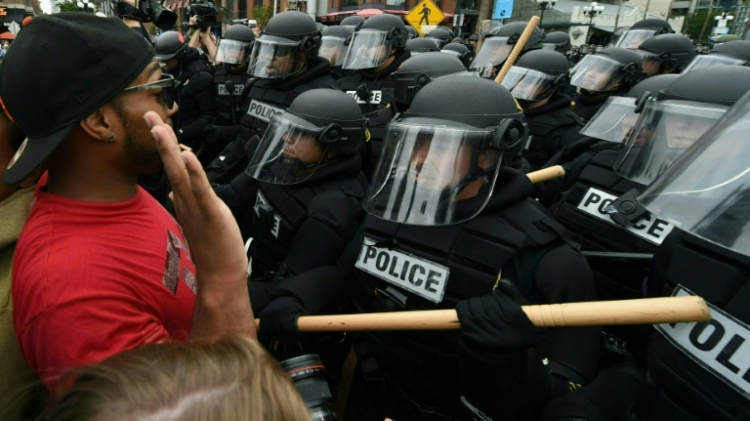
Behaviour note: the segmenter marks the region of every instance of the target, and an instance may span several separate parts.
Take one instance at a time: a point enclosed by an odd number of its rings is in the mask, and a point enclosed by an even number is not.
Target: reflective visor
[[[617,143],[624,143],[633,127],[638,119],[638,114],[635,113],[635,98],[619,97],[610,97],[604,105],[580,132],[583,135],[598,139],[604,140]]]
[[[750,257],[750,160],[750,142],[746,141],[750,129],[750,96],[745,95],[745,99],[738,103],[728,112],[666,172],[641,194],[638,199],[650,212],[692,234]]]
[[[248,59],[248,55],[247,53],[249,49],[250,43],[227,39],[221,39],[218,45],[215,57],[216,62],[231,64],[244,64]]]
[[[368,69],[377,67],[388,59],[393,42],[387,40],[388,33],[383,31],[365,29],[355,32],[352,36],[352,40],[343,65],[343,69]]]
[[[479,52],[469,67],[469,69],[477,71],[483,78],[494,77],[494,66],[499,66],[506,60],[514,45],[507,44],[508,37],[491,37],[484,40],[482,44]]]
[[[620,74],[621,63],[602,55],[586,55],[571,71],[571,85],[579,87],[588,91],[608,91],[612,89],[614,85],[622,79],[623,75]]]
[[[532,101],[540,101],[548,98],[554,93],[554,83],[555,77],[538,71],[521,67],[512,66],[509,70],[501,85],[507,88],[516,99]]]
[[[712,104],[684,101],[658,101],[650,100],[646,105],[628,138],[627,143],[614,167],[615,171],[623,177],[643,185],[648,185],[652,182],[681,156],[683,152],[712,127],[725,112],[727,107]]]
[[[699,55],[694,58],[682,73],[685,73],[692,70],[716,66],[742,66],[746,64],[745,61],[724,55],[718,54],[710,54],[706,55]]]
[[[247,174],[258,180],[272,184],[289,185],[300,183],[308,179],[320,165],[327,152],[327,147],[321,147],[318,141],[322,129],[315,126],[291,114],[285,113],[279,117],[274,116],[264,134],[259,145],[246,170]]]
[[[348,50],[348,46],[345,45],[345,39],[338,37],[324,35],[322,38],[322,43],[319,49],[319,56],[327,59],[330,63],[331,67],[335,67],[342,66]]]
[[[616,47],[631,49],[636,49],[647,39],[655,35],[656,29],[637,29],[626,31],[618,40],[615,46]]]
[[[248,70],[249,75],[264,78],[275,78],[284,77],[297,72],[301,64],[297,53],[299,49],[299,42],[279,39],[279,41],[266,39],[262,37],[255,40]]]
[[[490,197],[502,156],[501,152],[489,149],[483,153],[485,170],[481,174],[477,165],[480,146],[492,136],[492,131],[462,127],[441,125],[441,121],[436,124],[398,122],[389,124],[382,155],[373,175],[364,204],[365,210],[376,217],[395,222],[414,225],[445,225],[458,223],[471,219],[483,209]]]

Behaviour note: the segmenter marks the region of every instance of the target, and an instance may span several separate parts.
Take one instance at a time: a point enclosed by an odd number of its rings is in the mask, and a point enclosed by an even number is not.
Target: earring
[[[115,142],[116,139],[114,135],[113,134],[109,134],[108,139],[111,142]]]

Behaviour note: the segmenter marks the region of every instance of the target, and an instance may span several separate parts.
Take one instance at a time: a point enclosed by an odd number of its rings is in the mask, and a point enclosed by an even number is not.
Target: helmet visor
[[[248,54],[250,43],[227,39],[221,39],[219,42],[216,53],[214,58],[216,62],[231,64],[235,65],[240,64],[246,64],[249,58]]]
[[[509,37],[491,37],[484,40],[479,51],[469,68],[477,71],[484,78],[494,77],[494,66],[500,66],[507,58],[512,49],[513,45],[507,43]]]
[[[322,38],[322,42],[319,51],[319,56],[328,59],[332,68],[342,66],[348,50],[348,46],[345,43],[346,39],[339,37],[323,35]]]
[[[638,119],[638,115],[635,111],[635,98],[621,97],[610,97],[604,105],[580,132],[582,135],[602,140],[618,143],[624,143]]]
[[[750,96],[746,95],[744,99],[739,102],[728,112],[666,172],[639,196],[639,200],[650,212],[692,234],[750,257],[750,162],[746,159],[750,151],[750,145],[747,141],[747,134],[750,130]]]
[[[555,77],[538,71],[521,67],[512,66],[501,84],[507,88],[516,99],[531,101],[540,101],[548,98],[554,93],[555,87]]]
[[[352,36],[352,40],[343,65],[343,69],[368,69],[377,67],[388,59],[393,42],[387,39],[388,35],[385,31],[369,30],[356,31]]]
[[[718,66],[742,66],[746,64],[746,62],[742,60],[724,55],[718,54],[709,54],[705,55],[699,55],[694,58],[682,73],[697,69]]]
[[[299,49],[299,42],[288,40],[272,40],[261,37],[255,40],[248,70],[249,75],[264,78],[281,78],[297,72],[302,64],[298,53]]]
[[[651,37],[655,34],[656,30],[652,29],[635,29],[633,30],[629,30],[620,37],[615,45],[617,47],[625,48],[630,49],[636,49],[647,39]]]
[[[623,65],[616,61],[605,56],[599,55],[586,55],[571,71],[571,85],[579,87],[588,91],[608,91],[613,89],[616,83],[622,80],[623,76],[620,71]]]
[[[502,156],[502,152],[492,149],[481,150],[483,143],[492,136],[492,130],[479,130],[465,126],[448,126],[441,120],[413,119],[419,122],[393,122],[389,124],[384,145],[384,151],[376,168],[364,204],[365,210],[373,215],[386,220],[410,225],[445,225],[458,223],[471,219],[483,209],[490,197]]]
[[[614,168],[619,175],[634,182],[644,185],[649,185],[681,156],[683,152],[712,127],[724,113],[728,107],[712,104],[684,101],[659,101],[649,100],[632,130],[625,146]]]
[[[308,179],[320,165],[327,153],[327,147],[320,144],[318,140],[323,130],[289,113],[285,113],[273,117],[260,142],[257,149],[246,170],[247,174],[256,179],[267,183],[285,185],[298,184]]]

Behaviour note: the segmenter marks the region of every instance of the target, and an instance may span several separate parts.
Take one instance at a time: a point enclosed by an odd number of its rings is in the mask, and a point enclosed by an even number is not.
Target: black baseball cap
[[[0,104],[10,120],[18,124],[27,133],[27,138],[3,175],[2,182],[11,185],[19,183],[44,162],[81,120],[111,100],[131,84],[150,63],[154,55],[152,45],[117,18],[100,17],[93,14],[78,12],[63,12],[55,14],[24,18],[22,29],[6,55],[0,68]]]

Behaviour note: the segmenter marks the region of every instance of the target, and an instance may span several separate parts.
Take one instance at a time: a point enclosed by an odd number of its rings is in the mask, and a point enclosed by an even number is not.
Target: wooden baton
[[[559,165],[555,165],[535,171],[526,174],[530,180],[532,184],[536,184],[554,179],[563,177],[565,175],[565,171],[563,167]]]
[[[512,50],[495,78],[495,83],[501,83],[522,50],[533,31],[539,23],[540,19],[538,16],[532,16],[520,37],[516,42]]]
[[[695,296],[688,297],[667,297],[611,301],[604,301],[522,306],[523,310],[536,327],[565,327],[646,324],[705,321],[710,319],[710,312],[703,298]],[[411,311],[322,316],[300,316],[297,321],[298,329],[303,332],[364,331],[409,330],[444,330],[459,329],[460,325],[455,309],[442,310]]]

